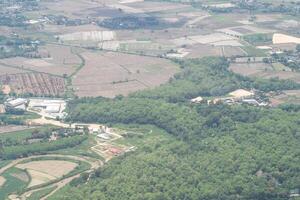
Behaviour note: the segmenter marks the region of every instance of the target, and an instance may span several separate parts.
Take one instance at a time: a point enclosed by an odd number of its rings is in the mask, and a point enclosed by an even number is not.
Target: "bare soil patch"
[[[73,53],[71,48],[67,46],[55,45],[47,45],[39,48],[39,55],[43,58],[27,58],[19,57],[3,59],[0,61],[4,64],[13,67],[17,67],[24,70],[28,69],[29,70],[63,76],[65,74],[69,75],[73,73],[78,65],[80,65],[81,60],[78,56]]]
[[[268,65],[270,64],[260,63],[232,63],[229,68],[231,70],[236,73],[247,76],[259,76],[262,72],[266,73],[270,71],[272,72],[273,70],[272,66]]]
[[[177,66],[171,62],[165,59],[118,53],[108,52],[103,52],[99,53],[93,52],[86,52],[81,55],[84,57],[86,65],[77,73],[73,80],[73,86],[77,95],[81,97],[84,96],[96,96],[113,97],[119,94],[126,95],[132,92],[143,89],[157,86],[168,81],[177,71]]]
[[[0,176],[0,187],[2,187],[6,181],[6,179],[4,177]]]

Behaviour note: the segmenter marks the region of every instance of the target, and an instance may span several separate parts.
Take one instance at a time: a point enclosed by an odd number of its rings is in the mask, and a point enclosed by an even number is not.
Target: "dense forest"
[[[239,87],[253,87],[266,91],[294,88],[299,88],[296,83],[277,80],[254,80],[235,75],[227,70],[228,64],[224,59],[210,58],[198,60],[191,60],[180,63],[183,69],[171,82],[155,89],[135,93],[129,97],[118,97],[113,100],[102,98],[92,98],[78,99],[71,102],[69,108],[70,113],[69,120],[87,122],[135,124],[152,124],[166,131],[165,135],[171,135],[170,139],[140,146],[136,152],[115,159],[96,172],[93,178],[86,184],[72,184],[54,196],[55,199],[106,199],[115,200],[124,199],[139,200],[143,199],[164,200],[201,199],[205,200],[218,199],[226,200],[241,199],[289,199],[289,191],[300,187],[300,163],[299,156],[300,134],[300,116],[299,107],[288,105],[274,109],[253,107],[242,105],[231,106],[223,105],[207,105],[203,104],[193,105],[187,102],[188,98],[198,95],[221,95]]]

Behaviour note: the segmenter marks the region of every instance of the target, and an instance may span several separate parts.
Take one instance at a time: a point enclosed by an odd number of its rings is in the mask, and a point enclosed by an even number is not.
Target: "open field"
[[[22,164],[15,165],[17,166],[15,167],[22,169],[26,169],[29,174],[31,178],[30,182],[28,186],[28,187],[32,187],[38,185],[60,178],[64,175],[65,175],[74,170],[77,165],[76,163],[71,162],[67,161],[53,160],[44,160],[40,161],[34,161]]]
[[[229,69],[236,73],[246,76],[258,76],[263,72],[269,71],[273,71],[273,69],[271,65],[263,63],[232,63]]]
[[[24,73],[29,72],[27,71],[22,69],[15,67],[17,68],[9,67],[5,65],[0,64],[0,76],[5,75],[13,74]],[[1,63],[1,59],[0,61]]]
[[[60,35],[58,36],[60,40],[65,41],[91,41],[95,42],[108,41],[113,40],[116,36],[115,37],[115,32],[111,31],[90,31],[88,32],[77,32],[68,34]]]
[[[47,45],[39,48],[39,55],[43,58],[28,58],[18,57],[12,58],[2,59],[0,64],[4,64],[5,66],[9,66],[21,69],[29,70],[37,72],[40,72],[63,76],[64,74],[69,75],[73,73],[78,65],[80,65],[81,61],[79,57],[74,53],[71,47],[56,45]]]
[[[300,44],[300,38],[288,35],[282,34],[274,34],[273,37],[273,44],[278,44],[293,43]]]
[[[11,92],[13,92],[17,94],[31,94],[43,96],[59,96],[65,93],[65,82],[63,78],[49,75],[48,74],[40,73],[22,73],[20,74],[16,74],[4,75],[0,76],[0,84],[9,86]]]
[[[0,188],[3,186],[6,181],[6,179],[4,177],[0,176]]]
[[[281,94],[270,97],[270,101],[272,106],[277,106],[281,104],[286,103],[300,104],[300,90],[286,90],[288,91],[283,91]]]
[[[128,55],[120,53],[107,52],[107,53],[86,52],[82,54],[85,60],[85,66],[74,76],[73,85],[75,92],[78,96],[96,96],[113,97],[119,94],[125,95],[138,90],[157,86],[168,81],[177,71],[177,66],[168,60],[134,55]]]
[[[22,131],[30,129],[33,129],[34,127],[23,126],[19,125],[21,126],[17,125],[6,125],[4,126],[0,126],[0,134],[8,133],[13,132]]]
[[[300,83],[300,73],[298,72],[293,72],[289,70],[285,67],[280,66],[282,65],[277,65],[273,66],[269,64],[263,63],[232,63],[229,69],[236,73],[246,76],[248,76],[259,77],[268,79],[272,78],[287,79],[292,80],[298,83]]]

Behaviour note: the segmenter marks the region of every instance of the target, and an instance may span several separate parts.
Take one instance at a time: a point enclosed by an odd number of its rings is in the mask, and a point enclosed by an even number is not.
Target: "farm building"
[[[23,105],[25,105],[27,102],[27,100],[22,98],[16,98],[18,99],[11,100],[6,102],[6,106],[15,108],[16,107]]]
[[[63,100],[59,100],[55,99],[54,100],[48,99],[30,99],[29,106],[31,108],[37,108],[42,109],[47,113],[60,113],[64,108],[66,104],[67,103]]]
[[[45,110],[46,113],[59,113],[61,108],[61,105],[59,104],[55,104],[51,105],[48,105]]]

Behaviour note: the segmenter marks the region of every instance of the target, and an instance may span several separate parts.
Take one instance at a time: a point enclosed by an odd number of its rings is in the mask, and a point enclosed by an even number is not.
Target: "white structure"
[[[194,103],[201,103],[203,100],[203,98],[199,96],[200,97],[197,97],[193,99],[191,99],[191,102]]]
[[[45,110],[46,113],[59,113],[60,111],[61,105],[59,104],[55,104],[51,105],[48,105]]]
[[[101,133],[103,134],[98,134],[97,137],[99,137],[101,139],[107,140],[111,139],[111,136],[110,135],[106,133]]]
[[[18,99],[11,100],[6,103],[7,106],[11,107],[15,107],[19,106],[24,105],[27,103],[27,100],[22,98],[16,98]]]
[[[29,100],[28,110],[34,110],[32,111],[38,112],[38,114],[54,119],[57,118],[63,118],[67,115],[66,114],[64,111],[66,107],[67,104],[65,100],[59,99],[45,99],[37,98],[33,98]]]

